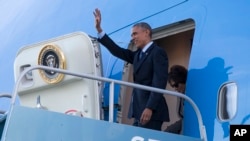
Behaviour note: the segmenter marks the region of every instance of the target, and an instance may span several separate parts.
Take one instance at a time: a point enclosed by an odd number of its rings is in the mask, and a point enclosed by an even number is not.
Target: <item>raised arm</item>
[[[103,31],[101,27],[101,13],[99,9],[97,7],[93,13],[95,18],[95,27],[98,33],[101,33]]]

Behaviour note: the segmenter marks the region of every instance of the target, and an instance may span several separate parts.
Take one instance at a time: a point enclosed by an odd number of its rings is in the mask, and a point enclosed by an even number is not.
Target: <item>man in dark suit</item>
[[[104,33],[101,27],[101,14],[99,9],[95,9],[94,13],[95,19],[95,26],[98,33],[99,38],[99,42],[103,45],[115,56],[119,58],[132,64],[134,68],[133,77],[134,83],[158,88],[165,89],[167,83],[168,69],[168,59],[165,51],[161,48],[151,41],[152,32],[151,28],[148,24],[143,22],[135,24],[132,29],[132,34],[131,34],[133,42],[138,49],[137,51],[133,51],[126,49],[120,47],[111,40],[108,35]],[[162,94],[157,93],[143,90],[135,88],[133,90],[129,113],[129,118],[135,117],[134,127],[137,126],[151,129],[160,130],[163,122],[165,121],[169,121],[169,116],[168,107],[165,99]]]

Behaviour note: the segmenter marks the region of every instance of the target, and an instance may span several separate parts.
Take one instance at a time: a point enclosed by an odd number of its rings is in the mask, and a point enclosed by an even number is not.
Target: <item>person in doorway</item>
[[[187,69],[184,67],[180,65],[175,65],[171,67],[170,70],[168,77],[168,81],[171,87],[175,88],[176,91],[180,93],[185,93],[186,85],[187,73]],[[179,98],[177,103],[178,107],[177,106],[178,112],[179,120],[178,120],[174,123],[167,127],[165,130],[167,132],[178,134],[180,134],[182,129],[183,117],[183,99],[181,98]]]
[[[136,23],[132,28],[132,32],[131,34],[133,43],[139,50],[133,51],[119,47],[103,30],[101,27],[101,13],[99,9],[95,9],[94,13],[95,21],[95,27],[98,33],[98,38],[99,42],[103,45],[115,56],[123,60],[132,64],[134,69],[133,76],[134,83],[158,88],[165,89],[167,83],[168,71],[168,58],[166,53],[163,48],[161,48],[154,43],[151,39],[152,35],[152,30],[149,24],[144,22]],[[135,120],[133,125],[145,128],[157,130],[161,130],[162,124],[165,121],[169,121],[169,113],[167,104],[165,99],[162,94],[148,91],[136,88],[134,88],[132,94],[131,102],[129,111],[128,116],[130,118],[134,118]]]

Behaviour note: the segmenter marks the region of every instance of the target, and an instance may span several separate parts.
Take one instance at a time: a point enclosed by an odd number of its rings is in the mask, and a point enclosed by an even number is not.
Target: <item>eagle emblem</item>
[[[38,61],[38,65],[48,66],[49,67],[61,69],[65,69],[66,67],[65,57],[63,53],[59,47],[55,45],[45,45],[41,50],[39,54]],[[54,84],[59,82],[63,79],[64,75],[64,74],[59,73],[49,70],[39,70],[40,75],[44,81],[50,84]]]

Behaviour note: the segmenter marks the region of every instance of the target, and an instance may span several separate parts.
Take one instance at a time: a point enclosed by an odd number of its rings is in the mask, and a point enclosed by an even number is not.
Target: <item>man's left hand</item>
[[[141,124],[144,125],[150,121],[152,114],[152,110],[148,108],[145,108],[141,116],[140,121]]]

